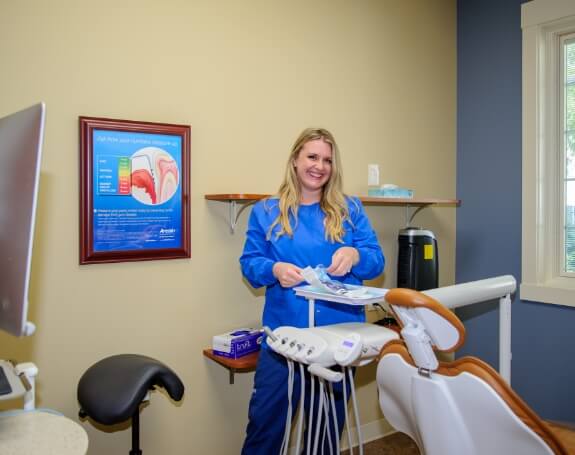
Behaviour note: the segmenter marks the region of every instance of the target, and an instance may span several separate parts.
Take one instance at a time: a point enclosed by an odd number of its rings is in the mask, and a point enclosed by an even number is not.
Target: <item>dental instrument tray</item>
[[[383,301],[388,289],[363,286],[358,286],[346,285],[347,287],[360,289],[365,291],[361,295],[349,296],[340,295],[328,292],[314,286],[308,285],[307,285],[294,288],[296,295],[301,296],[309,300],[311,299],[327,301],[358,306],[363,306]]]

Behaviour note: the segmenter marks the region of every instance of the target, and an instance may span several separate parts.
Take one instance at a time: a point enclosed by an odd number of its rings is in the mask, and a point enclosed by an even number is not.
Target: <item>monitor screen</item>
[[[28,297],[36,207],[39,182],[41,157],[45,114],[45,105],[41,103],[7,116],[0,119],[0,329],[16,336],[30,335],[34,330],[34,325],[27,321]]]

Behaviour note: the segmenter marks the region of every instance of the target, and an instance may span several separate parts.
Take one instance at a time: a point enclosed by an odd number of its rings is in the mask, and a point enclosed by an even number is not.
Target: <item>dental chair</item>
[[[150,391],[158,387],[162,387],[174,401],[180,401],[184,393],[184,385],[175,372],[159,361],[146,356],[133,354],[122,354],[105,358],[99,361],[86,370],[79,381],[77,391],[77,397],[81,408],[79,414],[80,418],[84,419],[88,417],[101,425],[115,425],[131,419],[132,427],[132,447],[129,455],[142,455],[139,443],[139,418],[141,403],[149,401]]]
[[[533,455],[549,454],[564,455],[570,453],[551,425],[543,421],[510,387],[492,367],[477,358],[465,357],[452,362],[438,362],[435,352],[455,352],[465,341],[465,328],[456,315],[432,298],[417,291],[406,289],[393,289],[387,293],[385,299],[390,305],[401,327],[402,340],[391,341],[382,349],[377,369],[377,380],[380,407],[386,418],[395,429],[410,436],[425,455],[506,455],[510,454]]]

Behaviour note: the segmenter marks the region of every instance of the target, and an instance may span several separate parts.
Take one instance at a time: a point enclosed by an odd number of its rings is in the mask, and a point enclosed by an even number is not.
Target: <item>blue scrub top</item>
[[[299,206],[297,223],[292,219],[293,238],[285,234],[277,238],[276,234],[281,228],[276,225],[268,240],[269,227],[279,215],[278,198],[262,200],[255,204],[250,215],[244,248],[240,261],[242,272],[245,277],[254,288],[266,286],[266,295],[262,324],[273,329],[286,325],[303,328],[309,326],[308,302],[305,298],[296,296],[293,288],[284,288],[274,276],[272,270],[274,263],[279,261],[291,263],[302,268],[309,266],[314,267],[320,264],[328,267],[336,250],[343,246],[350,246],[359,250],[360,260],[346,276],[334,278],[345,283],[354,284],[362,284],[362,280],[375,278],[382,273],[385,263],[384,255],[359,199],[348,197],[347,201],[350,219],[344,222],[345,235],[342,243],[328,241],[325,236],[324,223],[325,215],[321,209],[320,203]],[[360,307],[316,300],[315,305],[315,325],[318,326],[344,322],[365,321],[364,307]]]

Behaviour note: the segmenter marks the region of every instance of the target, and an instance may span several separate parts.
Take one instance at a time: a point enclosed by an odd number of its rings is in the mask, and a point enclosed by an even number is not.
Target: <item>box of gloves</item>
[[[217,335],[213,337],[212,348],[214,354],[234,359],[236,359],[259,350],[260,348],[263,337],[261,330],[250,328],[241,328],[225,334]]]

